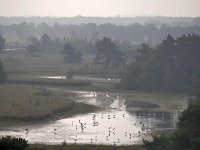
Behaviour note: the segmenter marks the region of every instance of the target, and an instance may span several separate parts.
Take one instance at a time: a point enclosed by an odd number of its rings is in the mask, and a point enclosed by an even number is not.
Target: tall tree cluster
[[[65,62],[70,63],[80,63],[83,59],[81,54],[80,51],[78,51],[72,47],[69,43],[66,43],[63,51],[62,54],[64,58]]]
[[[1,84],[5,83],[7,79],[7,75],[4,70],[3,64],[0,58],[0,84]],[[0,33],[0,54],[2,52],[5,45],[5,40]]]
[[[43,34],[43,37],[42,35],[41,39],[36,38],[35,36],[30,36],[32,37],[27,38],[27,41],[28,45],[26,49],[27,51],[27,55],[35,56],[36,54],[36,56],[40,54],[42,52],[56,52],[61,51],[61,50],[63,47],[63,43],[58,39],[51,39],[47,34]]]
[[[7,79],[7,75],[4,69],[3,64],[0,58],[0,84],[4,84],[5,83]]]
[[[200,148],[200,119],[199,121],[200,115],[200,87],[200,74],[198,74],[196,81],[196,86],[194,87],[196,90],[195,97],[194,98],[189,100],[189,104],[187,109],[183,111],[176,128],[173,133],[168,135],[169,136],[164,135],[158,136],[153,137],[153,141],[145,141],[144,139],[144,145],[145,149],[150,150],[161,150],[159,149],[166,150],[199,150]]]
[[[4,47],[5,47],[5,40],[0,33],[0,52],[2,52]]]
[[[101,66],[106,69],[111,68],[119,68],[125,65],[126,61],[126,56],[124,52],[120,50],[110,38],[104,37],[103,39],[96,42],[96,57],[94,59],[94,63]]]
[[[155,49],[150,48],[147,44],[143,44],[139,47],[137,52],[136,61],[132,62],[126,69],[125,73],[122,76],[122,80],[120,85],[125,88],[130,88],[153,89],[158,89],[178,91],[186,91],[190,90],[194,87],[197,76],[197,73],[200,69],[200,36],[193,34],[189,34],[175,39],[169,34],[166,39],[161,42]]]

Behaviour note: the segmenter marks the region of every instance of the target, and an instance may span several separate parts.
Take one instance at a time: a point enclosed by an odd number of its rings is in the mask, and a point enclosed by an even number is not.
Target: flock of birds
[[[135,130],[137,127],[137,132],[131,133],[127,131],[124,132],[123,139],[121,139],[122,136],[115,136],[118,134],[119,128],[117,128],[115,124],[111,124],[110,127],[109,125],[105,132],[105,138],[104,140],[108,142],[106,143],[112,144],[109,142],[112,142],[114,146],[115,145],[120,144],[122,140],[125,138],[130,141],[136,137],[141,137],[141,135],[146,133],[152,130],[148,125],[145,124],[148,122],[142,121],[144,120],[138,122],[138,121],[136,118],[137,122],[134,122],[133,126],[135,126]],[[102,120],[103,121],[114,119],[118,119],[120,116],[122,120],[122,118],[126,118],[127,113],[126,115],[123,110],[119,117],[120,114],[107,114],[109,113],[103,114],[93,114],[91,120],[91,122],[84,122],[80,119],[72,121],[71,124],[71,128],[72,126],[74,131],[75,130],[77,134],[76,133],[73,139],[74,143],[76,144],[79,138],[78,139],[78,135],[81,133],[84,133],[87,128],[91,128],[91,126],[96,127],[100,126]],[[101,138],[98,138],[98,134],[93,137],[88,139],[88,143],[92,144],[96,144],[99,142],[101,142]],[[55,128],[53,129],[53,133],[54,135],[58,134],[57,129],[59,129],[60,128]],[[28,130],[30,129],[25,129],[25,135],[28,135],[30,131]],[[107,94],[105,94],[105,97],[109,98],[111,97]],[[119,96],[120,95],[115,95],[115,98],[118,98]],[[97,95],[94,95],[94,97],[97,97]],[[138,116],[134,116],[137,118],[138,118]]]
[[[117,128],[112,126],[110,126],[107,129],[107,131],[105,135],[106,140],[109,144],[109,140],[113,138],[114,136],[115,141],[113,141],[113,145],[121,144],[120,143],[121,140],[120,137],[115,137],[117,134]],[[138,124],[138,127],[142,130],[140,130],[136,133],[130,133],[126,131],[124,132],[124,136],[125,138],[130,140],[134,138],[135,137],[140,137],[146,130],[145,125],[141,120]],[[79,125],[75,125],[75,130],[78,130],[78,126],[80,128],[82,133],[83,133],[87,126],[87,122],[83,124],[79,118]],[[97,127],[95,126],[99,126],[99,122],[97,120],[97,115],[95,114],[93,114],[92,119],[92,126]],[[114,119],[116,118],[116,116],[114,113],[113,115],[107,114],[105,117],[102,113],[101,118]],[[98,136],[96,136],[89,139],[90,143],[90,144],[94,144],[98,142]],[[74,139],[74,143],[76,143],[78,140],[78,135],[76,134]],[[126,114],[122,113],[124,114],[121,114],[121,117],[125,118]],[[137,126],[137,123],[134,123],[134,126]],[[74,125],[73,122],[72,120],[72,125]],[[149,128],[150,130],[152,129],[150,128]],[[118,130],[120,130],[119,128]]]
[[[94,127],[98,127],[100,124],[97,118],[97,115],[95,114],[93,114],[91,124],[87,122],[82,122],[80,118],[78,121],[78,123],[74,121],[71,122],[72,127],[76,128],[73,130],[80,131],[82,134],[86,128],[90,125],[92,125]],[[119,137],[115,137],[117,133],[117,128],[112,126],[110,126],[108,127],[105,135],[105,139],[109,144],[109,140],[113,138],[116,140],[114,142],[113,140],[113,145],[121,144],[120,143],[121,139]],[[136,136],[141,136],[142,132],[146,130],[142,129],[146,126],[141,122],[139,124],[141,128],[141,131],[138,131],[138,133],[134,135],[133,133],[130,133],[126,131],[124,133],[124,137],[125,137],[130,140]],[[100,118],[115,119],[117,118],[116,114],[107,114],[106,116],[102,114],[103,115],[99,116]],[[88,140],[90,144],[97,144],[98,142],[98,136],[95,136],[89,139]],[[80,134],[75,134],[74,139],[73,137],[74,144],[76,144],[78,140],[78,135]],[[54,128],[53,130],[53,134],[56,135],[58,134],[57,129],[58,128]],[[26,127],[25,131],[25,135],[28,135],[30,131]],[[121,113],[121,117],[125,118],[126,116],[127,115],[123,113],[122,115]],[[134,126],[137,126],[137,123],[134,123]],[[64,140],[65,142],[67,141],[65,140]],[[118,130],[120,130],[119,128]],[[101,142],[100,140],[99,142]]]

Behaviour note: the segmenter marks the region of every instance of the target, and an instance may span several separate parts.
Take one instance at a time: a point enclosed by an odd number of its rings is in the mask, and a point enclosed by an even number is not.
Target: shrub
[[[3,64],[1,60],[0,61],[0,84],[4,84],[7,80],[7,75],[5,71],[4,70]]]
[[[1,137],[0,142],[0,149],[3,150],[23,150],[29,146],[28,141],[22,138],[17,138],[9,136],[4,136],[6,137]]]
[[[170,140],[164,135],[160,135],[162,136],[157,137],[159,136],[154,136],[153,139],[153,141],[151,141],[143,140],[144,146],[147,150],[162,150],[160,149],[165,150],[171,150],[170,147]]]

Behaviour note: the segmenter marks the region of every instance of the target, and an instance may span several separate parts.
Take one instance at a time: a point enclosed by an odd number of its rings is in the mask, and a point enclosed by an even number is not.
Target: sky
[[[80,15],[83,16],[91,16],[110,17],[121,16],[125,17],[144,16],[170,16],[195,17],[200,16],[200,0],[0,0],[0,16],[43,16],[66,17],[71,17]]]

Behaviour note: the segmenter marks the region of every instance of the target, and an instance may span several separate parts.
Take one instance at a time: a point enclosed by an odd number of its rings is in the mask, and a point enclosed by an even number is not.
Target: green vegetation
[[[94,73],[96,74],[103,73],[107,74],[114,73],[118,76],[119,70],[115,68],[117,67],[125,65],[125,53],[121,51],[120,47],[126,47],[125,44],[119,43],[115,43],[108,38],[105,38],[107,42],[107,50],[105,51],[99,48],[104,48],[102,44],[103,40],[98,42],[94,41],[88,41],[72,39],[67,41],[66,38],[62,40],[56,39],[52,39],[46,34],[44,34],[41,39],[37,39],[36,37],[32,36],[27,39],[27,43],[22,47],[26,47],[25,49],[21,49],[8,51],[4,51],[2,54],[2,61],[4,64],[5,68],[8,73],[33,73],[37,72],[39,75],[44,72],[48,73],[67,74],[67,72],[80,73]],[[99,63],[94,64],[93,60],[104,61],[104,57],[109,65],[107,69],[103,68]],[[90,52],[85,52],[88,46]],[[96,57],[101,59],[93,59]],[[82,51],[82,45],[84,50]],[[99,51],[96,53],[96,49]],[[97,45],[102,45],[98,47]],[[95,46],[96,43],[97,48]],[[10,47],[12,48],[12,44]],[[97,54],[95,57],[95,53]]]
[[[2,84],[6,82],[7,80],[7,75],[4,69],[1,59],[0,60],[0,84]]]
[[[33,45],[29,45],[26,49],[27,53],[26,55],[33,56],[39,56],[40,55],[39,52],[40,54],[40,49]]]
[[[75,114],[88,112],[96,110],[97,108],[92,106],[80,103],[75,103],[74,99],[78,98],[72,93],[67,92],[60,90],[62,91],[49,90],[45,88],[40,88],[32,86],[32,87],[8,85],[3,85],[5,86],[0,86],[1,97],[0,98],[1,105],[0,106],[0,118],[3,119],[8,119],[23,120],[27,121],[30,120],[35,120],[48,119],[57,115],[57,114],[65,116],[70,116]]]
[[[119,49],[115,44],[110,38],[104,37],[103,39],[96,42],[96,49],[97,49],[96,53],[96,57],[94,59],[94,63],[101,66],[106,69],[111,68],[118,68],[124,66],[126,62],[126,58],[125,53],[120,50]]]
[[[103,70],[102,68],[98,67],[92,63],[94,55],[83,55],[84,62],[83,60],[81,63],[76,64],[68,63],[65,62],[62,55],[61,56],[61,52],[55,53],[51,52],[49,53],[41,51],[40,56],[38,57],[28,57],[26,56],[27,52],[26,50],[18,50],[16,51],[12,51],[4,52],[1,58],[4,65],[5,71],[9,73],[9,75],[14,75],[18,76],[20,72],[21,73],[25,73],[28,74],[32,76],[32,74],[37,75],[44,75],[42,74],[51,75],[67,75],[68,72],[83,74],[93,74],[97,75],[102,74],[110,76],[111,73],[111,75],[117,72],[116,69],[111,69]]]
[[[161,42],[155,49],[151,48],[147,45],[143,44],[138,50],[138,53],[136,57],[136,61],[130,64],[122,75],[122,81],[120,87],[128,89],[146,89],[157,90],[180,91],[184,91],[188,92],[192,90],[195,84],[197,76],[197,72],[199,71],[200,57],[200,50],[199,52],[200,44],[200,36],[192,34],[193,35],[189,35],[180,37],[176,39],[169,35],[166,39]]]
[[[28,149],[26,150],[117,150],[115,149],[120,150],[146,150],[141,146],[134,145],[128,146],[114,146],[98,145],[30,145]]]
[[[195,101],[191,101],[191,99],[188,107],[184,112],[183,110],[182,115],[179,120],[178,127],[172,134],[167,136],[163,135],[159,136],[155,136],[153,139],[153,141],[144,141],[144,147],[148,150],[160,150],[161,148],[164,150],[196,150],[200,149],[200,119],[199,121],[200,115],[200,99],[198,95],[197,95]],[[199,81],[198,84],[200,85]]]
[[[0,149],[3,150],[24,150],[29,146],[28,141],[25,140],[21,138],[16,138],[8,136],[4,137],[1,137],[0,140]]]
[[[71,47],[72,46],[68,43],[66,43],[64,48],[64,52],[63,50],[62,54],[64,57],[65,62],[70,63],[80,63],[83,59],[81,54],[80,51],[78,51]]]
[[[2,61],[4,64],[5,70],[9,73],[16,73],[20,72],[24,73],[31,72],[31,73],[38,72],[39,75],[41,72],[52,73],[50,72],[60,73],[60,72],[64,73],[68,72],[70,68],[69,67],[64,61],[60,53],[54,54],[41,52],[40,57],[27,57],[26,54],[27,51],[25,50],[20,50],[16,51],[11,51],[3,53],[2,57]],[[72,66],[71,64],[72,67],[77,68],[80,70],[80,65],[76,65]]]
[[[150,142],[148,141],[143,140],[144,146],[142,146],[148,150],[162,150],[160,149],[168,150],[172,150],[170,145],[170,141],[168,139],[165,135],[166,134],[162,134],[162,135],[158,137],[159,136],[154,136],[153,139],[154,140]]]
[[[188,109],[183,112],[178,125],[178,129],[176,130],[174,135],[172,139],[174,141],[174,145],[175,149],[179,149],[186,150],[190,149],[191,150],[195,150],[200,149],[200,119],[199,121],[200,115],[200,102],[196,103],[198,104],[193,104],[189,105]]]
[[[166,136],[167,135],[163,134],[160,136],[154,136],[153,141],[149,142],[150,141],[144,141],[144,147],[148,150],[160,150],[161,148],[164,150],[196,150],[200,149],[200,119],[199,121],[200,115],[200,104],[199,102],[196,104],[192,104],[183,112],[179,122],[178,124],[178,128],[170,135]]]
[[[5,39],[3,38],[1,34],[0,35],[0,53],[1,53],[5,46]]]

